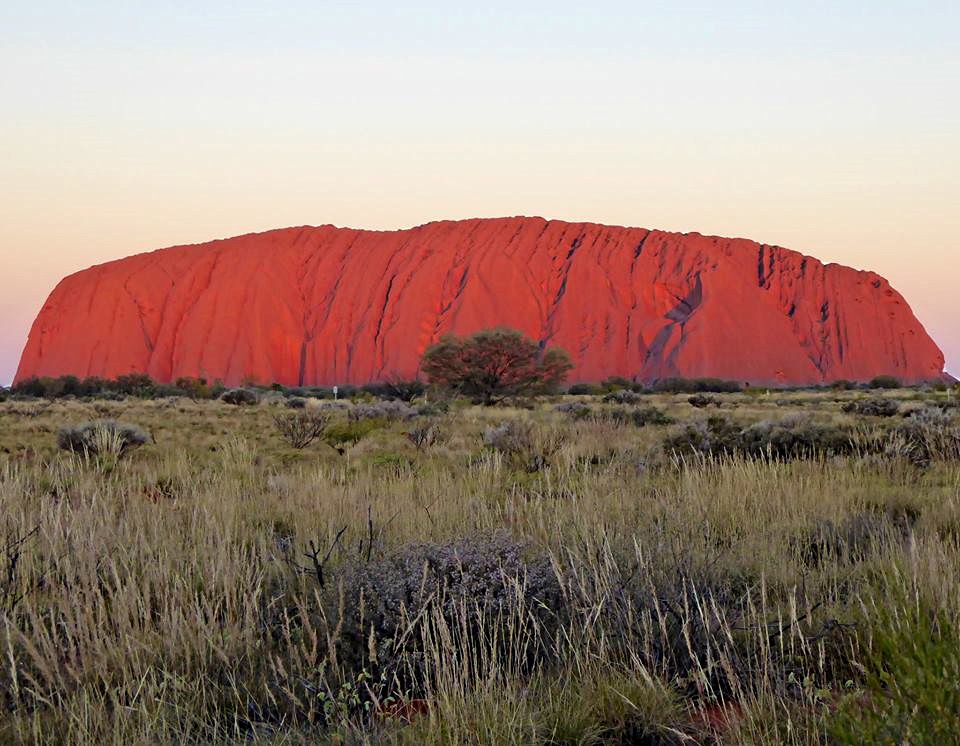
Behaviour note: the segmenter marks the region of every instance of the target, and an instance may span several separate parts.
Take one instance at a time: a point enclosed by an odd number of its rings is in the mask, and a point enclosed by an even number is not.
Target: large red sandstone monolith
[[[245,380],[311,385],[366,382],[391,376],[414,377],[423,351],[447,331],[462,334],[497,325],[513,326],[545,344],[565,348],[577,364],[570,380],[599,380],[615,374],[647,381],[669,376],[730,378],[755,384],[809,384],[890,374],[911,382],[941,378],[945,359],[902,297],[879,275],[821,262],[787,249],[741,240],[528,218],[439,222],[404,231],[380,232],[322,227],[292,228],[140,254],[67,276],[54,290],[35,321],[16,377],[71,375],[112,377],[137,370],[165,383],[186,375],[236,384]]]

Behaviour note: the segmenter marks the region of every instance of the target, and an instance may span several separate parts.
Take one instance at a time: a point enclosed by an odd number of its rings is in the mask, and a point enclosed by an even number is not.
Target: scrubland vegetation
[[[178,395],[29,399],[23,390],[0,405],[0,743],[796,744],[957,743],[960,699],[960,412],[951,390],[725,391],[721,383],[672,385],[678,393],[630,391],[629,382],[484,407],[426,390],[351,392],[351,402],[320,400],[313,391],[261,391],[222,400],[189,393],[186,381]]]

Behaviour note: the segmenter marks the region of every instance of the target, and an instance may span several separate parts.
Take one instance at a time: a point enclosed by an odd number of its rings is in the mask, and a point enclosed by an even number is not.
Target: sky
[[[292,225],[328,224],[381,229],[409,227],[438,219],[525,215],[751,238],[882,274],[902,293],[947,356],[947,369],[960,376],[960,6],[950,2],[566,2],[310,2],[258,3],[239,0],[140,2],[2,0],[0,18],[0,384],[10,383],[35,313],[61,277],[94,264],[147,250]]]

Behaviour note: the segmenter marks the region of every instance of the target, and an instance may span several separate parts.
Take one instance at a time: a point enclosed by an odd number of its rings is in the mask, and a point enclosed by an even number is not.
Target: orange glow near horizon
[[[955,4],[875,4],[868,15],[837,7],[829,24],[810,8],[768,9],[749,4],[595,8],[588,14],[564,0],[536,8],[498,2],[465,11],[432,1],[417,7],[335,8],[323,3],[268,10],[254,3],[172,4],[135,10],[96,0],[82,6],[45,0],[0,11],[0,91],[6,114],[0,121],[0,257],[0,385],[11,381],[31,322],[56,282],[68,273],[133,253],[285,226],[324,223],[371,229],[404,228],[438,219],[524,215],[750,238],[882,274],[901,292],[947,357],[947,369],[960,377],[960,329],[956,298],[960,275],[960,101],[951,94],[960,70],[960,54],[950,33],[960,15]]]

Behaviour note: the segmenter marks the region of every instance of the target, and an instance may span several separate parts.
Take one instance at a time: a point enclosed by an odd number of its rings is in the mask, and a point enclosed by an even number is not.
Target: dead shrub
[[[276,429],[286,442],[294,449],[303,449],[307,447],[324,433],[330,418],[327,412],[315,409],[304,409],[285,412],[274,415],[273,419]]]
[[[551,428],[536,428],[528,421],[510,421],[499,426],[486,429],[483,436],[484,444],[507,457],[515,467],[531,473],[543,470],[548,467],[565,442],[563,435],[559,430]]]
[[[65,427],[60,429],[57,440],[58,449],[86,457],[110,456],[119,458],[150,441],[150,435],[137,426],[110,420],[101,420],[74,427]]]

